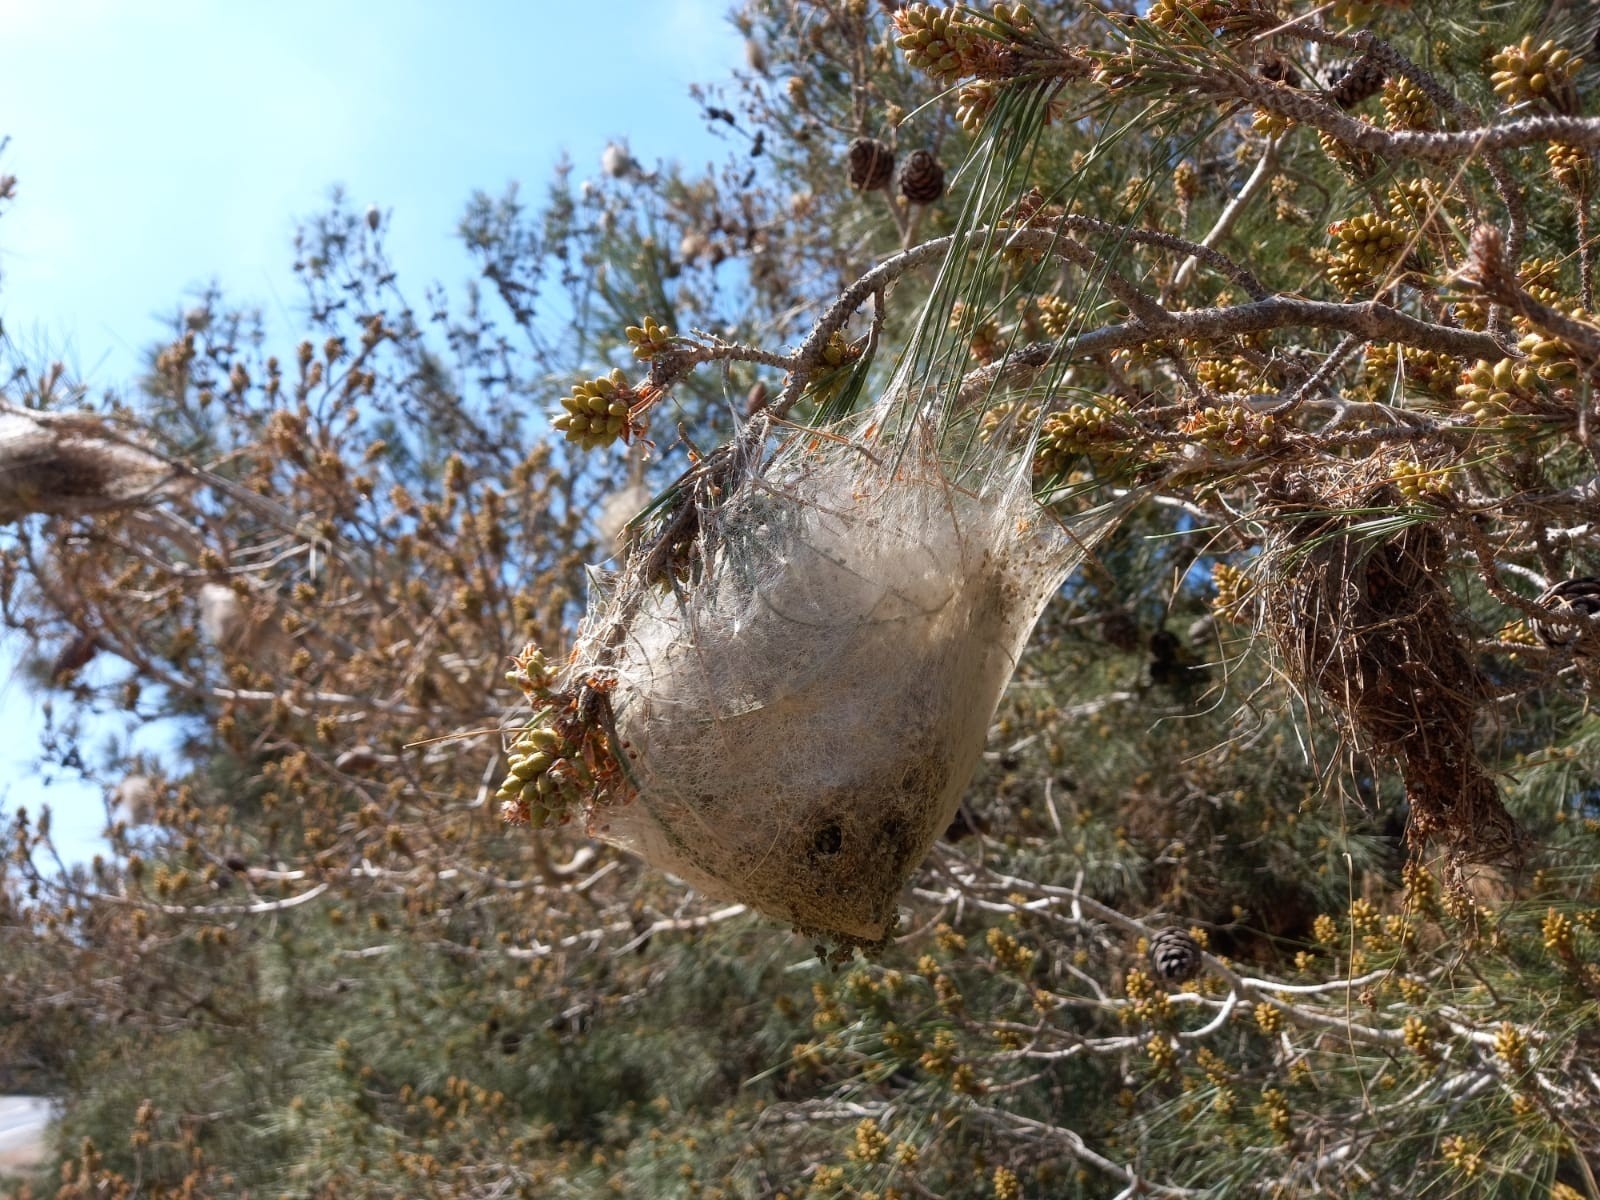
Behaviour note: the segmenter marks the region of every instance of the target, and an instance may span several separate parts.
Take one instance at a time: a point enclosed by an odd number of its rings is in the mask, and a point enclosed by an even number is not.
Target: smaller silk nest
[[[1023,463],[984,450],[984,462],[954,462],[917,418],[897,443],[871,426],[795,437],[764,470],[752,471],[700,518],[700,570],[670,587],[630,588],[626,563],[617,585],[592,604],[570,678],[598,679],[607,687],[629,788],[594,805],[588,817],[595,833],[712,896],[739,901],[810,934],[857,944],[881,943],[894,930],[899,890],[952,819],[981,752],[996,705],[1044,603],[1114,519],[1106,509],[1062,521],[1035,504]]]

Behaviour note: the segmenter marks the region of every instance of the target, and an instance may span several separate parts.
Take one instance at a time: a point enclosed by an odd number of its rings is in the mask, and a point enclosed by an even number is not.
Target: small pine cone
[[[1201,948],[1193,936],[1186,930],[1172,926],[1156,934],[1151,940],[1148,953],[1155,972],[1162,980],[1174,983],[1191,980],[1199,974],[1203,964]]]
[[[1572,646],[1581,640],[1592,644],[1600,638],[1600,590],[1600,577],[1580,577],[1563,581],[1549,588],[1537,598],[1537,603],[1543,606],[1586,618],[1597,627],[1592,633],[1578,630],[1568,625],[1559,625],[1536,620],[1529,621],[1533,630],[1541,642],[1552,648]]]
[[[922,205],[933,204],[943,196],[945,183],[945,170],[932,153],[926,150],[919,150],[912,153],[900,168],[897,179],[899,193],[910,203]]]
[[[848,153],[849,182],[852,188],[861,191],[871,191],[881,189],[888,185],[893,175],[895,165],[893,152],[885,143],[869,137],[859,137],[851,143]]]
[[[1386,74],[1378,64],[1369,58],[1363,57],[1351,62],[1339,63],[1332,66],[1327,73],[1327,97],[1342,109],[1351,109],[1381,91],[1387,79]]]
[[[1144,640],[1136,619],[1126,609],[1109,609],[1100,617],[1099,632],[1102,641],[1113,648],[1125,653],[1131,653],[1141,648]]]
[[[1287,59],[1275,54],[1268,54],[1262,58],[1257,69],[1257,74],[1270,82],[1278,83],[1297,88],[1301,86],[1299,70]]]

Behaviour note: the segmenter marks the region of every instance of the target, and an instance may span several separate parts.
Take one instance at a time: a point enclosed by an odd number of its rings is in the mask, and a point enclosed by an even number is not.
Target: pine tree
[[[19,813],[1,880],[0,1046],[11,1069],[64,1101],[58,1164],[36,1194],[871,1196],[1458,1194],[1599,1197],[1599,812],[1593,611],[1597,326],[1593,313],[1593,31],[1558,6],[1167,0],[1143,7],[867,5],[863,0],[766,0],[738,13],[750,66],[701,98],[740,153],[704,177],[631,163],[582,188],[561,172],[540,204],[476,196],[461,229],[484,294],[414,308],[383,252],[384,232],[342,206],[307,226],[296,249],[309,326],[275,357],[219,295],[184,318],[131,398],[92,412],[57,367],[7,364],[0,612],[32,641],[70,753],[74,715],[105,707],[185,724],[183,762],[89,762],[108,784],[137,780],[154,816],[88,869],[52,874],[45,822]],[[879,953],[839,963],[756,916],[702,897],[567,825],[505,829],[492,802],[522,695],[505,671],[531,642],[557,662],[575,635],[591,561],[645,496],[681,492],[676,430],[702,459],[762,411],[821,427],[881,390],[902,353],[950,394],[984,396],[973,436],[1028,447],[1042,500],[1124,491],[1146,498],[1044,615],[957,818],[905,892],[902,929]]]

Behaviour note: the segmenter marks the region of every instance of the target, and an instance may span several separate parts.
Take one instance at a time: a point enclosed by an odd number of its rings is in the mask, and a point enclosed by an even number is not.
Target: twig
[[[1189,255],[1191,259],[1203,262],[1242,287],[1252,299],[1264,299],[1273,294],[1249,269],[1211,246],[1162,232],[1134,228],[1082,215],[1070,214],[1063,217],[1059,223],[1061,228],[1075,232],[1097,234],[1109,240],[1160,247]],[[1161,301],[1165,304],[1165,292]]]
[[[1278,153],[1285,135],[1281,134],[1269,139],[1252,173],[1236,195],[1230,200],[1199,245],[1208,252],[1227,236],[1240,217],[1264,187],[1268,185],[1277,165]],[[1162,298],[1163,303],[1186,288],[1200,259],[1199,254],[1194,254],[1183,262],[1167,288],[1163,289]],[[1263,298],[1252,293],[1253,298]]]
[[[984,1107],[972,1110],[975,1115],[996,1124],[1001,1124],[1062,1143],[1073,1157],[1110,1175],[1127,1185],[1129,1195],[1181,1198],[1202,1195],[1199,1191],[1151,1181],[1140,1176],[1129,1166],[1123,1166],[1093,1150],[1075,1130],[1026,1117],[1016,1113]]]
[[[1293,327],[1321,328],[1353,334],[1365,340],[1386,340],[1467,358],[1499,359],[1509,351],[1489,335],[1426,322],[1375,301],[1332,303],[1276,295],[1269,299],[1220,308],[1199,309],[1173,313],[1161,332],[1137,321],[1107,326],[1085,333],[1070,333],[1058,341],[1033,343],[1010,353],[997,362],[974,370],[962,380],[961,395],[981,394],[996,383],[1038,369],[1057,359],[1064,361],[1140,346],[1159,338],[1188,339],[1215,339]]]

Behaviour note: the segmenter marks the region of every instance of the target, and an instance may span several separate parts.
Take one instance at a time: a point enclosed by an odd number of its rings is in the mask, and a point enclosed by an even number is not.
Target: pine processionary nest
[[[898,891],[952,818],[978,758],[995,708],[1043,604],[1125,507],[1095,509],[1065,521],[1041,511],[1027,486],[1026,462],[952,463],[931,431],[913,421],[897,445],[870,422],[846,432],[795,436],[766,469],[750,469],[698,518],[700,569],[691,580],[650,587],[627,569],[593,604],[567,678],[606,686],[629,787],[591,806],[593,831],[709,894],[738,900],[804,931],[862,945],[881,943],[894,929]]]
[[[1280,482],[1268,500],[1277,519],[1262,598],[1265,620],[1293,678],[1319,691],[1367,750],[1399,763],[1410,811],[1409,837],[1414,849],[1437,839],[1455,863],[1514,859],[1520,835],[1475,747],[1484,685],[1472,661],[1459,612],[1444,579],[1445,543],[1441,532],[1428,523],[1405,524],[1396,530],[1362,529],[1377,510],[1398,508],[1399,498],[1386,478],[1365,480],[1304,478]]]
[[[99,418],[89,413],[41,412],[0,404],[0,524],[34,513],[75,515],[138,504],[171,473],[161,459],[125,442],[106,437]]]

